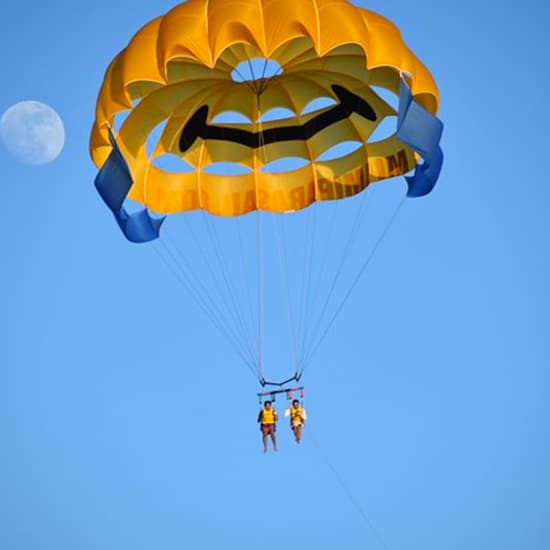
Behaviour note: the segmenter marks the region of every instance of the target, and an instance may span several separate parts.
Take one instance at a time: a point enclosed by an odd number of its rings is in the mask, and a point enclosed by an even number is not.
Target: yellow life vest
[[[290,418],[291,424],[299,424],[303,423],[303,410],[301,406],[296,407],[292,406],[290,409]]]
[[[274,424],[276,421],[276,413],[275,409],[265,409],[265,407],[262,411],[261,420],[261,424],[267,425]]]

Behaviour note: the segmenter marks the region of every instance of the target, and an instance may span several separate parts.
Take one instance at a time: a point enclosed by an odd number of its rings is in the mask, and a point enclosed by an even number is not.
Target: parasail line
[[[233,334],[225,328],[223,324],[210,309],[203,299],[192,291],[192,287],[185,278],[186,276],[185,272],[174,258],[173,255],[162,241],[163,245],[168,253],[171,257],[178,269],[174,268],[159,248],[153,245],[154,251],[161,259],[164,264],[177,280],[185,289],[203,312],[226,339],[231,346],[252,374],[257,380],[258,376],[253,367],[253,362],[246,358],[244,353],[239,344],[239,339]]]
[[[301,377],[311,359],[323,341],[339,314],[368,267],[378,248],[389,231],[402,207],[407,197],[406,194],[398,205],[392,216],[374,246],[355,279],[342,300],[321,336],[316,343],[303,362],[303,366],[300,372]]]
[[[366,513],[363,507],[353,493],[336,468],[329,459],[327,455],[320,446],[313,430],[309,427],[311,440],[328,467],[334,475],[335,478],[350,502],[359,514],[372,533],[373,533],[379,544],[386,550],[391,550],[372,521]]]

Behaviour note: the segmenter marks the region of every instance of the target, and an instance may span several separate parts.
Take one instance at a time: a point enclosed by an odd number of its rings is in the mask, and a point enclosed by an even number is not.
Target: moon
[[[65,140],[65,129],[61,118],[53,108],[41,102],[28,100],[14,104],[5,111],[0,119],[0,136],[7,150],[20,161],[32,165],[42,165],[50,162],[57,158],[63,148]]]

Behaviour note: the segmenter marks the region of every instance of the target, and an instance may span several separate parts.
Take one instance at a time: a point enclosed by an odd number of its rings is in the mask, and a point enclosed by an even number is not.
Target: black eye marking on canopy
[[[302,125],[283,126],[257,132],[252,132],[241,129],[222,126],[208,125],[207,120],[209,108],[206,104],[197,110],[188,121],[183,130],[179,142],[180,152],[186,152],[193,144],[197,138],[230,141],[242,144],[255,149],[261,146],[281,141],[306,140],[325,128],[339,121],[346,119],[354,112],[368,120],[373,121],[378,120],[375,111],[367,101],[343,87],[338,85],[332,85],[332,90],[341,102],[328,110],[318,115]]]

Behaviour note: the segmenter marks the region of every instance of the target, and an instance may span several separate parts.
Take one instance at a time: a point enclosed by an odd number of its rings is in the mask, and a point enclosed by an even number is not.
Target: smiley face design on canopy
[[[315,201],[340,199],[360,192],[370,183],[422,169],[409,184],[410,195],[423,195],[431,190],[439,173],[442,158],[438,143],[442,125],[436,117],[439,99],[436,83],[427,69],[405,45],[397,28],[387,19],[342,0],[189,0],[145,25],[110,64],[99,94],[90,141],[90,155],[100,171],[95,184],[127,237],[138,242],[156,237],[161,221],[151,219],[145,210],[135,221],[122,207],[126,196],[162,214],[202,209],[216,215],[233,216],[256,210],[287,213],[305,208]],[[396,133],[376,142],[369,139],[386,117],[397,117]],[[304,160],[301,167],[281,173],[269,170],[272,162],[295,156]],[[358,147],[340,157],[324,161],[322,155],[335,144],[354,141]],[[188,168],[177,173],[161,169],[157,160],[166,155],[177,156]],[[242,167],[236,174],[213,173],[206,168],[222,161]],[[400,97],[397,110],[377,93],[382,88]],[[285,119],[267,120],[266,113],[283,108],[287,114]],[[147,139],[160,127],[160,137],[150,152]],[[127,116],[117,132],[113,129],[116,115],[123,113]],[[240,121],[221,121],[226,113],[239,113]],[[311,109],[321,97],[325,102],[322,108]],[[242,74],[249,67],[254,78]],[[142,232],[142,223],[152,226]],[[412,182],[422,182],[412,189]]]

